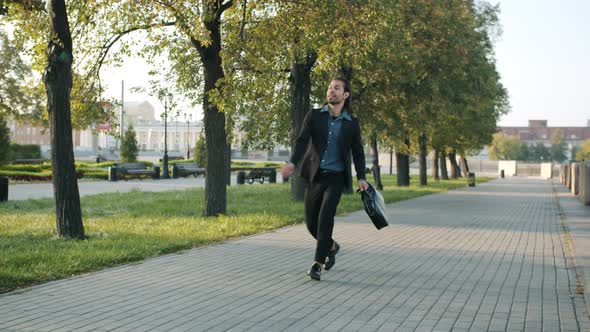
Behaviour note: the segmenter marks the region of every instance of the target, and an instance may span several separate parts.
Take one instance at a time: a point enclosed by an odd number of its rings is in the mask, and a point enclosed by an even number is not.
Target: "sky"
[[[499,126],[527,126],[529,119],[546,119],[549,126],[586,126],[590,116],[590,0],[564,0],[560,1],[538,0],[491,0],[490,3],[500,3],[500,22],[503,32],[496,42],[496,60],[502,83],[508,91],[510,98],[511,112],[500,119]],[[103,71],[103,78],[109,87],[107,91],[108,96],[121,98],[121,80],[125,80],[125,87],[142,86],[149,80],[147,64],[140,59],[129,59],[122,68],[108,68]],[[125,101],[149,100],[159,113],[164,108],[157,99],[140,93],[131,93],[126,88]],[[193,116],[197,115],[197,119],[203,119],[200,110],[192,108]]]
[[[528,119],[547,119],[549,126],[586,126],[590,116],[590,0],[565,0],[559,1],[537,0],[500,0],[491,2],[500,4],[500,22],[504,33],[496,43],[496,59],[502,82],[510,95],[511,112],[500,120],[499,126],[528,126]]]

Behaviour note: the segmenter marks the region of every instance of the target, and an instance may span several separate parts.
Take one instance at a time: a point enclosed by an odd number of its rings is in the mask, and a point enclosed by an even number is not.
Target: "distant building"
[[[160,152],[164,150],[164,124],[162,119],[156,119],[154,107],[148,102],[131,102],[125,103],[124,122],[124,130],[132,124],[135,130],[140,151],[153,151]],[[108,132],[119,122],[119,111],[115,110],[113,123],[100,124],[84,130],[72,130],[74,152],[80,155],[85,154],[106,154],[114,152],[118,147],[118,140]],[[176,152],[180,155],[184,155],[188,147],[193,148],[204,126],[201,121],[191,121],[191,117],[187,123],[184,113],[180,112],[180,117],[175,118],[168,117],[167,129],[167,143],[169,152]],[[9,121],[11,142],[19,144],[33,144],[40,145],[42,152],[46,155],[50,148],[50,129],[41,127],[37,127],[24,123],[19,123],[15,121]]]
[[[38,127],[25,123],[19,123],[14,120],[8,120],[8,126],[10,130],[10,137],[11,143],[14,143],[22,145],[39,145],[42,152],[46,152],[50,150],[50,132],[49,128]],[[78,148],[87,144],[91,138],[86,131],[73,130],[72,135],[74,149]]]
[[[584,127],[548,127],[548,120],[529,120],[529,124],[528,127],[498,127],[498,132],[502,132],[508,136],[515,136],[530,146],[535,145],[540,142],[549,148],[552,135],[558,130],[560,130],[562,138],[566,145],[568,158],[571,158],[571,151],[574,146],[580,146],[583,141],[590,139],[590,120],[587,121],[587,125]]]

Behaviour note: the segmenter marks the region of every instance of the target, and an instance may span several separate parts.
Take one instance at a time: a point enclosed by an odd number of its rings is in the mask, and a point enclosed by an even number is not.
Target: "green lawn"
[[[35,284],[131,262],[167,253],[175,252],[218,241],[266,231],[303,221],[303,203],[291,201],[288,184],[232,186],[228,188],[228,215],[216,218],[204,218],[200,216],[204,198],[204,189],[197,189],[154,193],[137,191],[126,193],[111,193],[82,197],[81,201],[87,240],[58,240],[55,230],[53,199],[46,199],[8,202],[0,204],[0,293]],[[406,188],[397,187],[395,177],[385,175],[383,197],[389,203],[465,186],[466,179],[432,182],[426,188],[416,185],[417,179],[413,177],[411,186]],[[337,213],[341,214],[362,209],[359,195],[344,195]],[[487,178],[477,178],[478,182],[490,180]]]

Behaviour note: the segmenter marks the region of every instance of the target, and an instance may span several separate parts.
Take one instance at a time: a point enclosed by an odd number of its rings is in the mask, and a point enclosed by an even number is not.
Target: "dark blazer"
[[[329,112],[321,112],[321,109],[312,109],[306,116],[301,130],[296,140],[295,148],[290,160],[296,167],[303,158],[301,166],[300,176],[308,181],[313,182],[319,171],[321,157],[327,146],[328,132],[328,120]],[[360,128],[357,118],[351,116],[352,121],[342,120],[342,125],[339,143],[343,157],[345,155],[346,179],[345,187],[348,189],[352,188],[351,177],[351,152],[355,167],[357,180],[365,179],[365,161]]]

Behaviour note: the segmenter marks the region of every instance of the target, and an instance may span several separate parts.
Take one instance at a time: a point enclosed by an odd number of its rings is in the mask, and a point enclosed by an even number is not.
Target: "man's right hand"
[[[295,169],[295,165],[292,163],[290,162],[288,163],[282,167],[281,172],[282,177],[285,179],[285,178],[289,178],[293,173]]]

